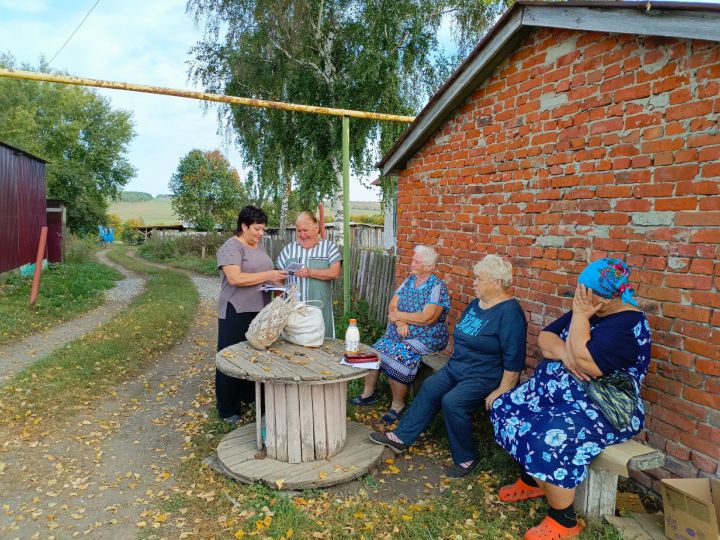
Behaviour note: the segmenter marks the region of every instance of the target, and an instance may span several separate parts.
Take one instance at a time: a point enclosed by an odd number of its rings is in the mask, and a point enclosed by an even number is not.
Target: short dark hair
[[[268,215],[260,208],[252,205],[248,205],[242,208],[238,216],[237,226],[235,234],[240,234],[242,231],[242,225],[248,227],[254,224],[266,224],[268,220]]]

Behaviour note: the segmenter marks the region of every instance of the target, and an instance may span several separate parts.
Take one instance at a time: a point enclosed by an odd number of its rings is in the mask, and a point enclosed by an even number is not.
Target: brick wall
[[[508,256],[515,267],[514,295],[519,298],[529,318],[529,365],[537,364],[536,339],[543,326],[570,308],[577,275],[590,259],[608,255],[622,258],[630,265],[640,300],[653,328],[653,359],[643,392],[647,406],[646,441],[667,453],[667,468],[635,479],[656,490],[658,477],[717,474],[720,458],[720,92],[720,43],[540,29],[532,34],[455,113],[408,163],[398,182],[398,281],[407,274],[414,244],[434,245],[441,256],[440,272],[452,291],[453,322],[473,294],[471,266],[485,253],[496,252]]]

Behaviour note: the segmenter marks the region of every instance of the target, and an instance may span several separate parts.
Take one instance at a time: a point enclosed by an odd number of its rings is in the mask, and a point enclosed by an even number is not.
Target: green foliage
[[[12,427],[37,426],[39,417],[45,422],[85,410],[89,400],[104,397],[121,381],[129,378],[147,367],[148,361],[154,354],[168,349],[185,334],[196,310],[198,295],[190,279],[182,273],[153,268],[139,261],[125,257],[116,248],[109,253],[112,259],[137,272],[147,274],[150,278],[142,294],[132,302],[129,308],[107,323],[79,339],[59,349],[23,370],[5,384],[4,390],[12,388],[13,395],[22,395],[22,400],[8,400],[0,404],[0,421],[7,422]]]
[[[134,191],[122,191],[119,196],[119,200],[123,202],[140,202],[153,200],[153,196],[149,193]]]
[[[32,279],[22,278],[16,274],[10,274],[7,280],[0,285],[0,344],[15,340],[23,336],[44,330],[81,314],[99,305],[103,299],[103,292],[114,285],[114,281],[120,279],[121,275],[113,269],[95,262],[89,263],[64,263],[50,266],[42,275],[38,298],[33,309],[28,304]],[[77,239],[78,244],[83,247],[77,251],[83,251],[87,246],[85,241]]]
[[[384,226],[384,216],[376,214],[374,215],[356,215],[352,214],[354,215],[350,215],[350,222],[362,223],[372,225]]]
[[[151,238],[137,250],[139,255],[151,261],[163,263],[180,268],[191,270],[208,275],[217,276],[217,270],[215,254],[219,248],[228,238],[229,234],[193,234],[161,239],[157,238]]]
[[[133,218],[125,221],[119,233],[120,236],[125,243],[131,245],[136,245],[142,243],[144,240],[144,235],[139,231],[136,228],[144,225],[144,220],[141,218]],[[117,237],[117,230],[116,235]]]
[[[127,158],[128,146],[135,135],[130,112],[112,109],[109,100],[86,88],[50,83],[0,78],[0,132],[3,140],[50,161],[46,166],[47,197],[63,199],[67,205],[67,224],[70,230],[79,233],[92,233],[104,222],[109,199],[117,196],[120,190],[136,173]],[[8,68],[16,67],[12,56],[0,53],[0,66]],[[40,71],[49,71],[48,66],[40,65]],[[31,66],[23,65],[22,69],[31,70]]]
[[[213,231],[218,225],[224,230],[234,229],[239,209],[244,205],[246,197],[238,174],[219,151],[202,151],[194,149],[181,159],[177,171],[173,174],[169,186],[173,194],[172,208],[181,219],[192,222],[198,231]]]
[[[334,302],[334,312],[336,335],[339,339],[344,339],[345,333],[349,324],[349,319],[353,318],[357,320],[357,324],[360,334],[362,343],[368,344],[372,344],[384,334],[386,329],[386,325],[371,318],[368,305],[366,301],[353,296],[351,299],[351,308],[347,317],[343,313],[342,302],[338,301]]]
[[[210,275],[217,275],[217,267],[215,263],[215,254],[220,247],[229,238],[229,234],[186,234],[165,238],[151,238],[138,249],[138,254],[151,261],[165,263],[192,270],[197,270]]]
[[[82,264],[96,261],[95,258],[96,243],[93,237],[81,237],[71,233],[65,236],[63,251],[64,263]]]
[[[322,106],[401,114],[415,114],[458,64],[460,57],[444,58],[437,39],[438,28],[445,17],[450,17],[467,40],[475,38],[487,27],[506,1],[450,0],[379,0],[365,3],[345,0],[290,0],[282,3],[275,0],[189,0],[188,9],[198,22],[205,22],[206,38],[190,51],[194,58],[189,75],[211,92]],[[301,206],[312,207],[336,190],[341,169],[341,123],[337,117],[230,105],[220,107],[219,115],[222,126],[236,138],[245,162],[254,172],[248,179],[248,191],[255,203],[277,205],[291,180],[295,185],[294,193]],[[385,152],[405,129],[406,124],[352,119],[350,149],[353,171],[359,175],[373,168],[378,152]]]

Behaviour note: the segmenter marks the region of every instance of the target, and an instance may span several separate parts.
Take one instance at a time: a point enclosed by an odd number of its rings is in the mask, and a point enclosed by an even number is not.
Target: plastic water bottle
[[[356,319],[350,319],[349,324],[345,336],[345,352],[348,354],[357,354],[359,351],[360,339],[360,335],[359,331],[357,327],[357,323]]]

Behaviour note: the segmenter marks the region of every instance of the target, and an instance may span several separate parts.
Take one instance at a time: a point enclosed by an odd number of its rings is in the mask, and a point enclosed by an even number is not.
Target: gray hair
[[[435,268],[437,264],[438,256],[437,252],[432,248],[428,246],[424,245],[417,245],[414,249],[415,254],[420,254],[423,258],[426,266],[430,268]]]
[[[473,270],[476,276],[482,273],[486,275],[491,279],[500,281],[504,289],[510,288],[512,281],[512,267],[511,263],[499,255],[493,254],[488,254],[480,261],[474,265]]]

